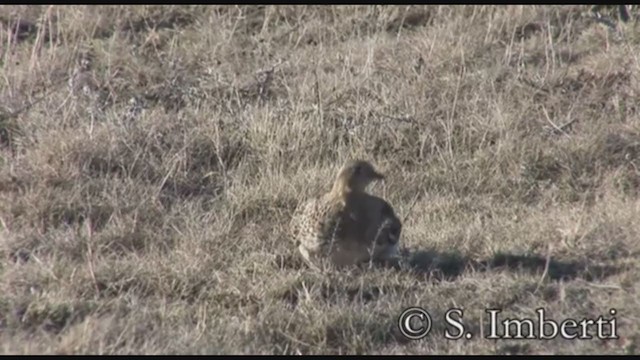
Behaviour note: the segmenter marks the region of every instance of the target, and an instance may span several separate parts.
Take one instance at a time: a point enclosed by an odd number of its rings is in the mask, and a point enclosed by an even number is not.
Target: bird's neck
[[[350,184],[346,181],[341,181],[340,179],[335,182],[332,189],[330,193],[333,198],[347,199],[348,197],[364,192],[363,188]]]

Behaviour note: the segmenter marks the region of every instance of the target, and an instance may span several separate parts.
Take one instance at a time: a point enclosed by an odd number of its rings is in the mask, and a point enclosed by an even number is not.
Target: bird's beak
[[[378,172],[374,172],[376,173],[374,175],[377,180],[379,180],[384,181],[385,177],[384,175]]]

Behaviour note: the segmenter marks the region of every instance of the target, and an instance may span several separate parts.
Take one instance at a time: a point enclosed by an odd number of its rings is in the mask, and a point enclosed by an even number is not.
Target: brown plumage
[[[335,265],[341,266],[388,259],[396,254],[402,226],[391,205],[383,199],[366,193],[365,189],[371,182],[384,179],[383,175],[377,172],[370,163],[360,160],[354,160],[347,163],[339,172],[331,191],[319,197],[308,200],[297,209],[292,219],[291,232],[298,245],[298,249],[308,264],[315,267],[319,259],[327,259]]]

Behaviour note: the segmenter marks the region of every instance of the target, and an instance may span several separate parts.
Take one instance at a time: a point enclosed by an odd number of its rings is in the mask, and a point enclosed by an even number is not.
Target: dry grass
[[[637,260],[640,250],[640,111],[640,35],[637,18],[621,23],[612,9],[601,10],[615,21],[618,31],[594,20],[589,7],[571,6],[292,7],[194,6],[2,6],[0,113],[0,353],[201,354],[236,353],[535,354],[637,353],[640,342],[640,266]],[[341,163],[354,155],[367,158],[389,175],[386,184],[372,190],[387,197],[406,221],[402,240],[411,261],[400,269],[379,268],[317,274],[301,264],[285,231],[289,218],[299,200],[325,190]],[[500,307],[506,314],[529,318],[541,306],[555,319],[607,316],[610,308],[617,308],[619,341],[493,341],[480,338],[480,319],[485,308]],[[423,306],[435,317],[434,330],[425,340],[404,341],[396,329],[397,316],[409,306]],[[444,311],[462,306],[473,340],[447,341],[442,337]],[[70,91],[66,81],[84,61],[89,92]]]

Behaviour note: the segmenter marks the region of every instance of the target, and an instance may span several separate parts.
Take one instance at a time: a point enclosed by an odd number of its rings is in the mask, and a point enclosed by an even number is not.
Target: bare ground
[[[429,354],[637,354],[640,343],[640,198],[640,81],[638,8],[630,7],[631,18],[622,22],[615,7],[601,7],[599,21],[589,6],[60,6],[1,6],[0,89],[0,353],[99,354],[310,354],[314,353]],[[326,190],[339,166],[351,156],[369,159],[389,177],[371,190],[386,197],[406,219],[402,239],[405,257],[401,267],[312,272],[298,259],[285,228],[298,201]],[[531,318],[540,307],[554,320],[608,317],[615,307],[619,340],[488,340],[487,308],[500,308],[504,317]],[[432,333],[420,341],[407,341],[396,324],[403,308],[420,305],[434,317]],[[464,323],[473,338],[454,341],[444,339],[444,313],[450,308],[464,308]]]

